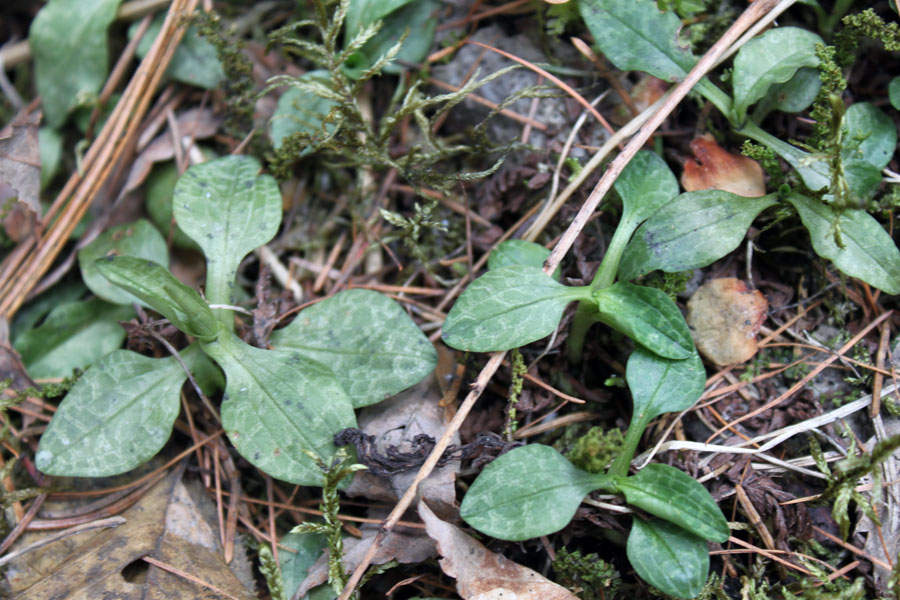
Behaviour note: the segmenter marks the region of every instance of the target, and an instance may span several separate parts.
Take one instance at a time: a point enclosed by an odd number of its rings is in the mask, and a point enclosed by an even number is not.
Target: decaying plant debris
[[[314,0],[294,2],[51,0],[0,8],[0,351],[1,596],[180,594],[185,597],[290,598],[897,598],[900,594],[900,503],[897,498],[900,253],[894,218],[900,193],[896,148],[900,106],[898,2],[802,4],[787,0],[562,0],[497,2]]]

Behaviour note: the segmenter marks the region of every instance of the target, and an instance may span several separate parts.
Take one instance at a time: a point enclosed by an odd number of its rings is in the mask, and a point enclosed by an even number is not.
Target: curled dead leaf
[[[744,282],[735,278],[721,278],[706,282],[694,294],[688,302],[687,321],[692,331],[693,338],[699,352],[707,359],[719,366],[742,363],[754,356],[757,350],[756,336],[765,319],[768,303],[764,295],[759,290],[750,290]]]
[[[670,85],[663,80],[650,75],[644,75],[631,89],[630,96],[636,110],[641,112],[653,104],[663,96]],[[628,122],[632,118],[632,114],[626,105],[623,103],[616,106],[613,112],[612,121],[616,124],[622,125]]]
[[[538,573],[490,551],[486,547],[458,528],[438,518],[428,507],[425,502],[419,501],[419,513],[425,524],[427,533],[437,544],[438,551],[443,557],[440,561],[441,568],[447,575],[457,580],[457,591],[464,600],[578,600],[576,596],[561,586],[547,579]]]
[[[711,135],[705,134],[694,139],[690,145],[691,150],[697,160],[689,159],[685,161],[681,182],[686,191],[696,191],[710,189],[718,189],[746,197],[759,197],[765,195],[765,186],[762,169],[756,161],[744,156],[732,154],[720,147]]]

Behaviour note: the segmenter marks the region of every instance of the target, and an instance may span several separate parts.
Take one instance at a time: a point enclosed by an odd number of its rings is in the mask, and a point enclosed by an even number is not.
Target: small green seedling
[[[874,194],[897,143],[897,132],[892,120],[873,104],[857,103],[845,108],[839,90],[843,84],[838,66],[828,60],[830,53],[818,35],[798,28],[784,27],[771,29],[742,46],[734,60],[730,96],[705,77],[694,88],[727,118],[735,132],[767,146],[795,169],[803,185],[782,195],[796,211],[810,235],[814,251],[846,273],[890,294],[900,294],[900,251],[878,222],[863,209]],[[660,13],[654,0],[585,0],[579,3],[580,11],[600,50],[620,69],[644,71],[667,81],[682,80],[699,59],[677,41],[681,20],[673,12]],[[627,280],[657,268],[670,272],[684,269],[665,241],[679,236],[687,243],[692,223],[672,221],[674,214],[691,219],[706,204],[709,224],[715,219],[713,207],[700,201],[684,199],[681,205],[669,205],[669,214],[658,213],[638,231],[626,252],[619,275]],[[817,148],[800,148],[769,134],[758,125],[772,109],[790,113],[804,111],[815,100],[821,121],[817,126],[821,140]],[[868,21],[878,20],[874,14],[861,14]],[[822,79],[813,75],[822,68]]]
[[[684,209],[668,219],[673,259],[693,269],[736,248],[751,220],[774,202],[773,198],[742,198],[721,191],[679,194],[674,175],[657,155],[642,150],[626,168],[615,187],[623,202],[622,218],[591,286],[570,287],[556,281],[539,267],[547,254],[539,245],[524,253],[520,243],[504,251],[490,263],[505,262],[471,283],[452,308],[444,325],[443,340],[454,348],[483,352],[512,349],[537,340],[554,332],[569,301],[581,303],[569,344],[582,343],[588,327],[599,321],[632,338],[638,345],[628,360],[626,376],[634,400],[634,414],[620,452],[604,475],[579,470],[554,449],[536,444],[516,449],[493,462],[481,473],[465,496],[461,509],[462,518],[478,530],[502,539],[521,540],[556,532],[570,521],[584,496],[595,490],[624,494],[627,502],[658,518],[646,521],[636,516],[628,544],[628,556],[640,576],[663,591],[682,598],[693,598],[705,583],[709,565],[706,541],[724,541],[728,536],[728,525],[712,498],[699,483],[671,466],[652,464],[630,477],[627,471],[646,426],[661,413],[688,409],[702,394],[706,373],[681,313],[673,301],[660,290],[630,283],[620,275],[634,230],[677,203],[707,206],[692,224],[680,229]],[[696,246],[696,237],[711,236],[715,241]]]
[[[258,175],[260,164],[248,156],[230,156],[192,167],[179,179],[174,196],[174,213],[178,226],[202,249],[207,259],[206,297],[180,282],[140,244],[131,248],[132,256],[104,255],[116,241],[119,255],[126,250],[117,230],[83,250],[84,282],[107,300],[128,303],[133,299],[155,310],[195,341],[179,353],[182,361],[198,380],[215,380],[220,367],[227,381],[221,407],[221,423],[234,446],[247,460],[274,477],[297,484],[321,485],[323,475],[308,452],[330,461],[336,451],[331,438],[339,430],[357,425],[353,409],[375,403],[420,381],[436,364],[436,351],[398,304],[381,294],[366,290],[347,290],[301,311],[292,323],[271,336],[272,351],[249,346],[234,334],[235,273],[245,255],[274,237],[281,221],[281,195],[273,178]],[[48,475],[103,476],[125,472],[152,458],[168,440],[180,407],[180,391],[188,375],[175,356],[155,360],[127,350],[115,350],[93,365],[66,396],[43,436],[36,457],[37,466]],[[133,231],[145,231],[144,225],[131,224]]]

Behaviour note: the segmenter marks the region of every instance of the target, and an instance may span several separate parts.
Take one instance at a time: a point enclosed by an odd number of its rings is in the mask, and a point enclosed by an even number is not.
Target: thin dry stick
[[[209,589],[218,594],[233,600],[241,600],[236,597],[220,589],[214,585],[202,579],[168,564],[149,556],[142,556],[142,560],[161,569],[183,578],[205,588]]]
[[[91,530],[110,527],[116,527],[125,523],[126,521],[122,516],[116,516],[85,523],[56,533],[43,538],[25,547],[9,553],[0,558],[0,566],[5,564],[24,554],[69,536]]]
[[[548,275],[554,271],[587,223],[592,213],[624,167],[693,87],[716,63],[718,59],[742,33],[779,4],[779,0],[755,0],[691,70],[683,81],[672,90],[671,94],[658,113],[652,116],[613,162],[558,243],[545,263],[544,270]],[[386,534],[392,530],[396,523],[409,507],[417,494],[418,484],[431,473],[444,451],[505,357],[506,351],[494,353],[479,375],[472,389],[463,402],[409,487],[391,512],[376,536],[374,542],[354,571],[338,600],[347,600],[358,585],[375,556]],[[790,3],[795,0],[780,0],[784,3]]]

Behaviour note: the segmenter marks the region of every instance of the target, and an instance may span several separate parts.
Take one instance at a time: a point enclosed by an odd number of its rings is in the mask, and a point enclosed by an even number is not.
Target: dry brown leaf
[[[41,113],[21,114],[0,131],[0,209],[4,228],[9,238],[17,242],[25,238],[33,232],[37,226],[40,209],[39,197],[41,164],[38,137],[38,125]],[[17,198],[9,207],[7,203],[13,198]]]
[[[490,551],[483,545],[453,525],[438,518],[423,501],[419,501],[419,513],[425,524],[428,535],[436,541],[438,551],[441,555],[440,565],[445,574],[457,580],[457,591],[464,600],[578,600],[577,596],[534,571]]]
[[[662,97],[669,88],[669,84],[662,80],[650,75],[644,75],[631,89],[629,94],[634,105],[637,111],[641,112],[650,106]],[[616,124],[623,125],[630,121],[633,115],[625,104],[621,103],[614,108],[612,121]]]
[[[130,191],[140,186],[148,176],[154,163],[170,160],[175,156],[175,149],[172,130],[168,130],[155,138],[135,159],[130,170],[124,191]],[[210,109],[189,109],[177,117],[176,122],[179,135],[182,141],[186,138],[196,140],[208,138],[215,134],[221,121]]]
[[[380,403],[363,409],[358,418],[359,429],[366,434],[376,436],[376,450],[384,453],[390,445],[398,450],[407,452],[413,449],[413,440],[419,435],[425,434],[437,440],[444,431],[443,408],[439,405],[442,395],[435,376],[431,375],[415,386]],[[350,497],[361,496],[382,501],[395,501],[402,496],[415,477],[417,468],[393,475],[389,478],[378,477],[365,471],[359,472],[345,492]],[[455,512],[456,491],[455,478],[461,463],[457,460],[435,469],[420,485],[419,492],[441,514],[451,514]],[[459,444],[459,437],[457,433],[450,443]],[[423,463],[426,456],[422,456]]]
[[[711,135],[705,134],[694,139],[690,144],[691,150],[698,161],[689,159],[685,161],[681,182],[686,191],[694,191],[716,189],[726,191],[745,197],[757,197],[765,195],[765,186],[762,169],[756,161],[744,156],[731,154],[720,147]]]
[[[6,576],[17,600],[43,600],[57,598],[94,600],[98,598],[187,600],[236,598],[247,600],[256,598],[255,594],[244,587],[224,562],[218,543],[218,537],[200,513],[194,500],[181,480],[181,471],[177,470],[152,487],[140,501],[123,513],[126,523],[114,529],[84,532],[58,541],[22,556],[10,563]],[[222,594],[141,560],[145,556],[178,569],[217,588]],[[18,542],[23,546],[34,542],[36,534],[30,534]]]
[[[697,290],[688,302],[687,322],[691,329],[693,338],[699,352],[713,363],[720,366],[741,363],[750,359],[757,351],[756,336],[765,319],[768,306],[765,296],[758,290],[750,290],[743,281],[735,278],[721,278],[708,281]]]

